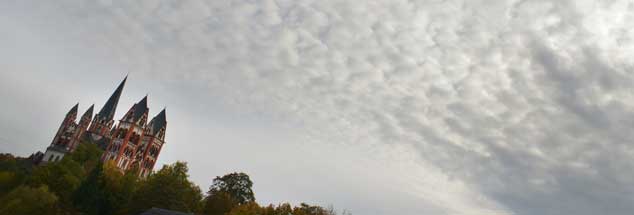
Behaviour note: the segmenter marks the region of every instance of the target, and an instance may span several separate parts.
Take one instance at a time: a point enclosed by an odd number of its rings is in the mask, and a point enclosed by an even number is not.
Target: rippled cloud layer
[[[634,209],[634,144],[633,62],[634,52],[634,3],[626,0],[601,1],[579,0],[494,1],[474,0],[419,1],[391,0],[352,1],[348,0],[118,1],[90,1],[68,0],[34,5],[30,1],[1,1],[8,9],[0,12],[22,19],[23,25],[51,35],[50,40],[78,50],[89,49],[89,57],[103,59],[137,74],[183,83],[202,83],[208,99],[221,100],[225,105],[249,112],[261,112],[301,126],[304,141],[313,144],[333,144],[343,150],[331,155],[345,157],[345,148],[354,148],[372,156],[338,164],[352,171],[339,173],[372,186],[391,186],[403,194],[387,204],[355,206],[369,212],[411,214],[424,210],[434,214],[615,214],[630,214]],[[392,206],[398,210],[384,209]]]

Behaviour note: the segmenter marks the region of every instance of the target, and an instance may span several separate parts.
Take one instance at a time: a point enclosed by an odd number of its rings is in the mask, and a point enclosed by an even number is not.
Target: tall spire
[[[147,94],[143,99],[136,104],[134,106],[133,119],[135,122],[142,118],[144,114],[148,112],[147,99]]]
[[[107,101],[98,114],[101,118],[106,120],[109,121],[113,119],[115,114],[117,105],[118,105],[119,99],[122,93],[122,91],[124,87],[128,76],[126,74],[126,76],[120,84],[116,89],[115,91]]]
[[[156,135],[159,131],[161,128],[165,127],[167,123],[166,120],[166,113],[165,107],[161,112],[152,119],[149,124],[151,131],[150,129],[150,133],[153,135]]]
[[[78,103],[72,107],[67,114],[68,115],[73,114],[77,114],[78,108],[79,103]]]
[[[148,98],[147,94],[138,104],[143,108],[146,108],[147,110],[147,96]]]
[[[87,117],[92,117],[94,108],[94,104],[90,106],[82,116],[82,118]]]

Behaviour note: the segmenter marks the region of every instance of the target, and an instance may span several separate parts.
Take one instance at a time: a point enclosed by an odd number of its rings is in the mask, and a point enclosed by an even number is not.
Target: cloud
[[[481,1],[416,1],[394,0],[360,1],[265,0],[203,1],[68,1],[45,4],[36,10],[24,1],[8,1],[14,17],[27,17],[22,24],[52,37],[52,41],[73,45],[83,56],[100,59],[147,77],[176,82],[203,84],[207,96],[239,111],[260,113],[288,123],[300,125],[304,141],[317,144],[329,143],[340,149],[353,148],[349,155],[370,157],[385,162],[385,167],[375,170],[361,167],[383,163],[365,159],[343,165],[356,174],[342,172],[347,178],[373,170],[372,178],[387,172],[400,177],[396,190],[409,198],[389,197],[383,207],[404,202],[395,213],[411,214],[420,209],[416,201],[429,203],[425,208],[440,214],[490,214],[490,210],[516,214],[629,214],[634,208],[630,203],[634,197],[632,165],[634,149],[631,144],[632,112],[631,92],[633,56],[631,2],[623,0],[607,1]],[[363,184],[380,186],[391,179],[378,177],[378,183],[362,177]],[[307,166],[333,165],[317,162]],[[442,184],[444,188],[437,191],[436,184]]]

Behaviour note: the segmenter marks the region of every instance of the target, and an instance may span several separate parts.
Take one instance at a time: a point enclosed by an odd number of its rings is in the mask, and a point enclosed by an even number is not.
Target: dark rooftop
[[[192,213],[188,213],[173,211],[164,209],[156,208],[152,208],[138,215],[193,215]]]
[[[132,121],[134,122],[138,122],[145,113],[149,111],[147,104],[147,96],[145,96],[140,102],[134,105],[133,109],[134,109],[132,114],[133,118]]]
[[[151,131],[149,132],[153,135],[156,135],[159,131],[159,130],[165,126],[166,126],[166,116],[165,109],[163,109],[160,113],[151,120],[149,124],[151,127]]]

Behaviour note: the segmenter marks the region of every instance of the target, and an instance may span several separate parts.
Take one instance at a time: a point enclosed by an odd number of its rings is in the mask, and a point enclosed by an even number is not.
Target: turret
[[[86,111],[82,116],[80,119],[79,123],[76,130],[70,145],[69,147],[71,152],[74,151],[81,142],[81,140],[85,133],[92,119],[94,105],[93,103]]]
[[[71,151],[71,146],[73,145],[75,132],[77,131],[77,126],[76,121],[78,109],[78,103],[68,111],[56,133],[51,143],[47,149],[42,159],[43,163],[57,161],[61,159],[67,153]]]
[[[137,160],[139,164],[139,175],[144,178],[148,176],[152,171],[155,164],[162,148],[165,143],[165,133],[167,124],[166,117],[166,111],[164,108],[159,114],[152,119],[146,127],[141,145],[137,151]]]
[[[70,140],[65,138],[70,136],[72,135],[65,135],[68,133],[73,131],[69,131],[75,122],[77,117],[78,107],[79,104],[76,104],[68,111],[63,120],[52,142],[51,141],[51,145],[67,145]]]

